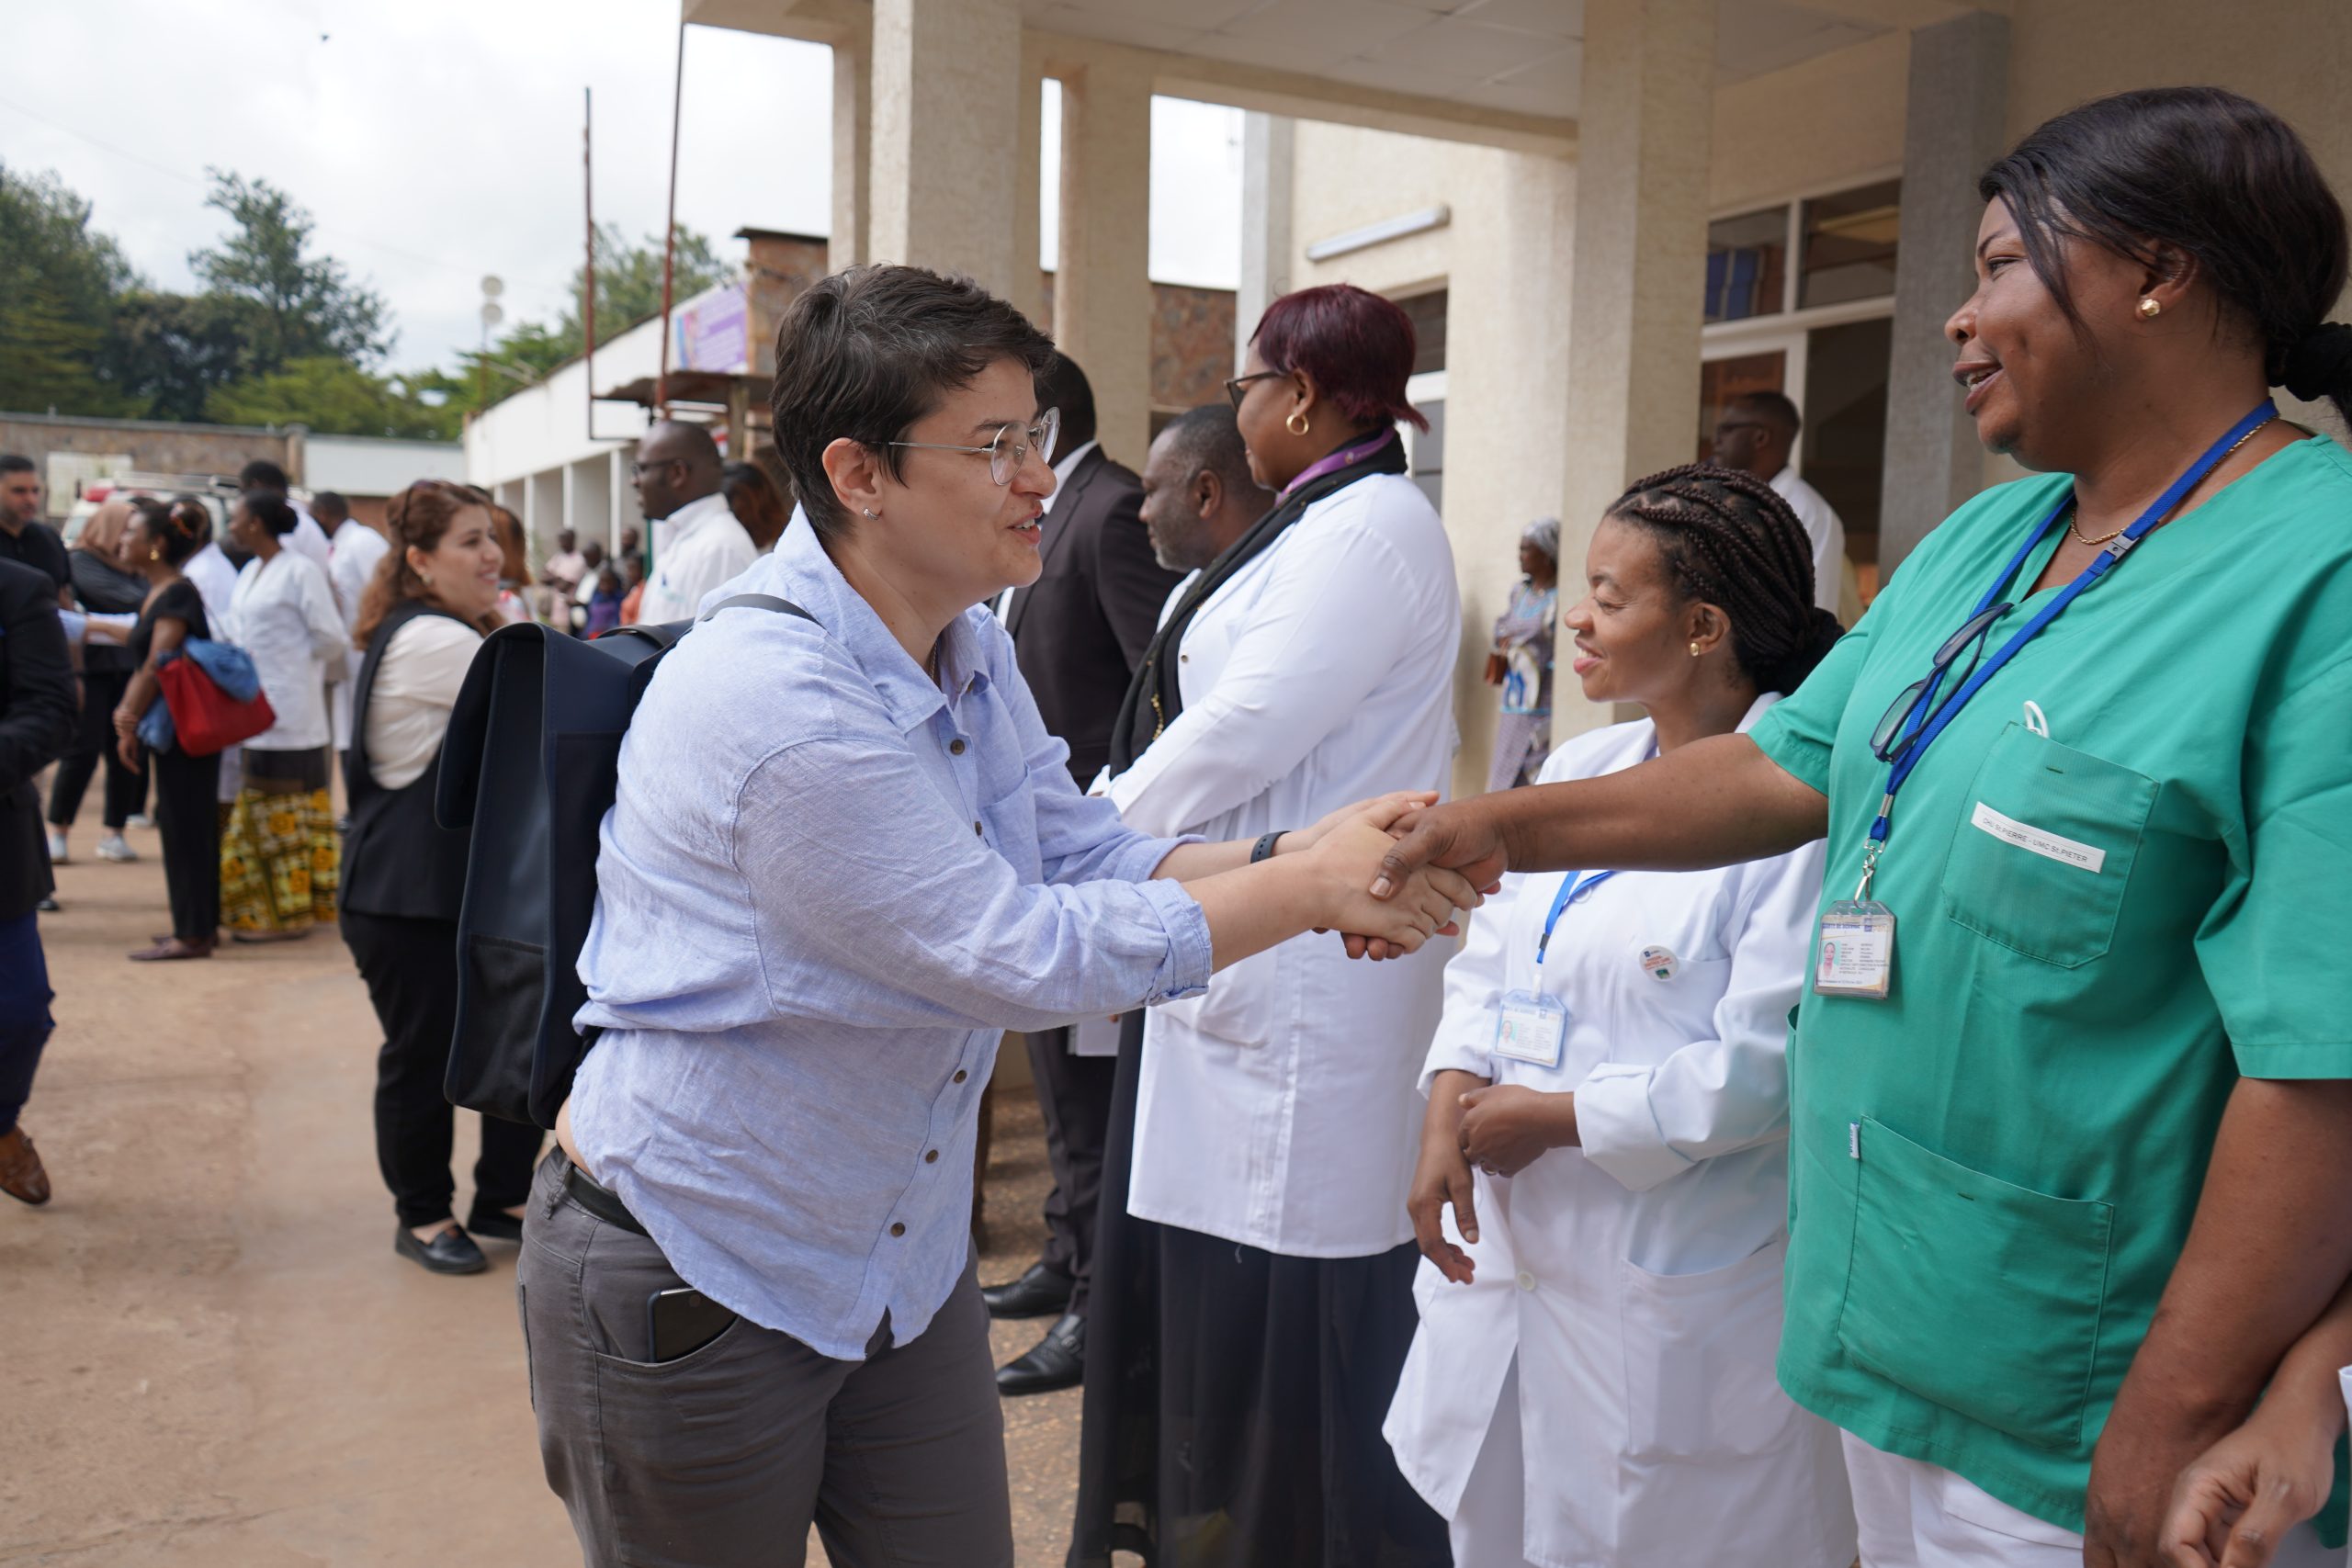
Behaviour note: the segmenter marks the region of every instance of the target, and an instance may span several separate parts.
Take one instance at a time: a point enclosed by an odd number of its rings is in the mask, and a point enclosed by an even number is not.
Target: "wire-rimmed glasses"
[[[999,486],[1007,485],[1033,449],[1042,461],[1050,467],[1061,425],[1058,408],[1047,410],[1035,423],[1024,428],[1010,424],[1001,427],[990,442],[983,446],[967,446],[904,441],[887,442],[888,446],[983,454],[989,456],[990,479]]]
[[[1920,714],[1917,725],[1910,722],[1932,690],[1938,686],[1962,652],[1971,650],[1968,667],[1954,683],[1955,688],[1965,685],[1982,657],[1984,645],[1993,627],[2015,606],[2005,601],[1990,606],[1967,621],[1939,647],[1931,663],[1930,673],[1906,687],[1887,709],[1872,733],[1871,750],[1880,761],[1894,764],[1906,752],[1931,721],[1930,715]]]

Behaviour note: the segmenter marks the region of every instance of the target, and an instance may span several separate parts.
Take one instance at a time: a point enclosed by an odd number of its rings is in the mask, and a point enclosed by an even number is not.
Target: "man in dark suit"
[[[51,1029],[50,992],[35,908],[53,886],[33,776],[65,750],[75,731],[79,703],[52,578],[32,566],[0,558],[0,1190],[30,1205],[48,1201],[51,1188],[38,1155],[17,1122]]]
[[[1136,473],[1104,455],[1097,442],[1092,389],[1076,362],[1059,355],[1039,388],[1041,406],[1060,410],[1061,435],[1055,464],[1057,484],[1042,522],[1042,573],[1035,583],[1012,591],[1001,606],[1023,672],[1048,731],[1069,744],[1070,772],[1083,789],[1107,764],[1111,734],[1128,684],[1180,574],[1159,567],[1140,513],[1142,490]],[[1058,1316],[1037,1347],[998,1371],[999,1387],[1010,1395],[1076,1386],[1082,1379],[1085,1305],[1114,1064],[1114,1056],[1075,1055],[1071,1030],[1031,1033],[1025,1038],[1046,1122],[1055,1187],[1045,1205],[1049,1237],[1042,1258],[1020,1280],[983,1292],[993,1316]]]

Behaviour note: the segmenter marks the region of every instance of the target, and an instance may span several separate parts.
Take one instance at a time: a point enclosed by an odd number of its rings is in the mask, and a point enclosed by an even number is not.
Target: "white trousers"
[[[1858,1519],[1861,1568],[2082,1568],[2084,1537],[2014,1508],[1947,1469],[1882,1451],[1848,1432],[1842,1439]],[[2274,1568],[2334,1568],[2338,1554],[2325,1549],[2307,1524],[2289,1534],[2273,1561]]]

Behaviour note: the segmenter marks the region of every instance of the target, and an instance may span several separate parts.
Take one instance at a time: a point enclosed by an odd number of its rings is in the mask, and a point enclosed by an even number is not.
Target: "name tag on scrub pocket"
[[[2013,819],[1979,801],[1971,818],[1973,826],[2009,844],[2059,863],[2098,874],[2103,869],[2106,851],[2056,835]]]

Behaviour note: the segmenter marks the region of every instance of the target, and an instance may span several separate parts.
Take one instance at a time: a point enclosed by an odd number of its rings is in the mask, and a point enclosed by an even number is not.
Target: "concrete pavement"
[[[514,1247],[490,1242],[491,1271],[461,1280],[430,1276],[391,1253],[394,1222],[374,1165],[369,1106],[378,1029],[346,951],[333,930],[284,946],[224,949],[210,962],[135,966],[122,957],[166,923],[155,834],[133,830],[138,864],[75,863],[60,869],[62,914],[41,918],[59,1021],[23,1122],[48,1163],[58,1196],[43,1211],[0,1203],[0,1563],[100,1568],[310,1568],[322,1564],[559,1568],[580,1562],[565,1515],[540,1475],[512,1284]],[[1020,1563],[1060,1563],[1074,1490],[1079,1397],[1075,1391],[1006,1406]],[[1038,1113],[1024,1086],[1001,1085],[989,1187],[990,1243],[981,1278],[1008,1279],[1035,1257],[1046,1177]],[[1000,1359],[1028,1348],[1043,1323],[998,1325]],[[459,1125],[459,1213],[476,1139],[467,1115]],[[96,822],[85,820],[72,847],[87,856]]]

